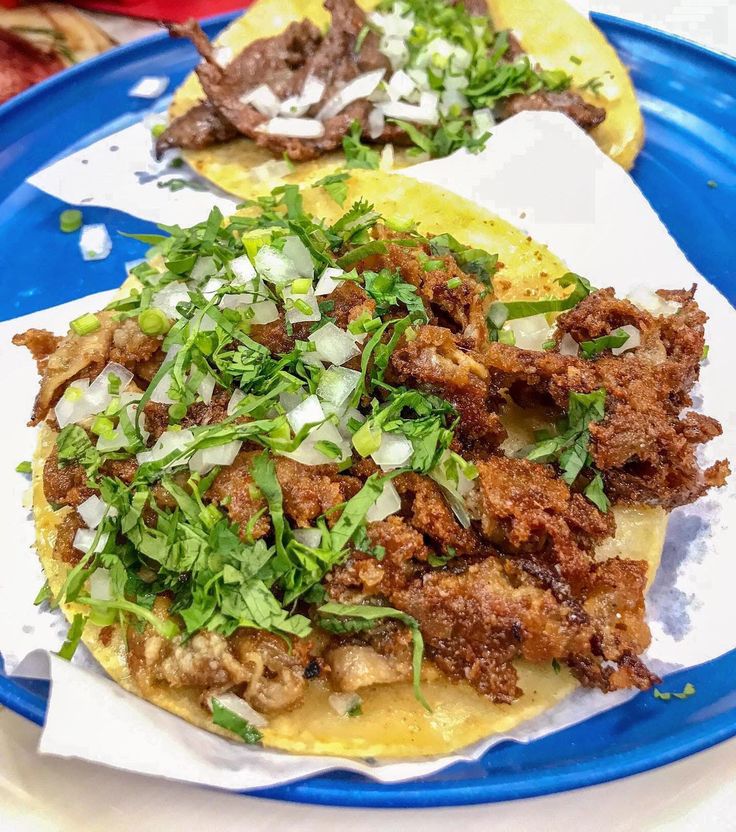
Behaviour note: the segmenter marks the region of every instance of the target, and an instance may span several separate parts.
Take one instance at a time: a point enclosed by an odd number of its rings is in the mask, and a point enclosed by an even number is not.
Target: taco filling
[[[324,0],[332,20],[325,34],[309,19],[291,22],[281,34],[253,41],[234,56],[213,47],[196,21],[169,27],[173,37],[190,37],[202,59],[196,70],[205,99],[174,120],[155,143],[159,154],[170,148],[200,150],[244,135],[279,158],[285,154],[292,161],[313,160],[340,148],[356,166],[378,167],[377,154],[361,144],[412,146],[414,154],[442,157],[463,146],[474,152],[482,148],[495,122],[525,110],[550,110],[565,113],[585,130],[592,130],[606,118],[606,109],[587,102],[571,88],[572,77],[563,70],[544,70],[528,56],[510,31],[495,31],[484,1],[452,4],[438,0],[384,0],[368,15],[352,0]]]
[[[438,675],[506,708],[523,694],[517,662],[572,675],[580,684],[605,691],[650,687],[657,679],[640,658],[651,638],[645,618],[646,562],[628,556],[601,557],[626,511],[661,512],[693,501],[726,479],[725,460],[703,471],[695,458],[700,445],[721,432],[716,420],[688,410],[703,351],[705,317],[690,291],[650,293],[624,300],[561,268],[545,290],[521,289],[515,273],[492,252],[462,244],[449,231],[428,234],[418,222],[384,216],[362,199],[331,223],[310,215],[297,186],[285,186],[226,221],[215,208],[206,222],[153,239],[152,257],[133,270],[135,286],[104,310],[74,320],[66,337],[31,329],[14,340],[32,350],[42,378],[31,422],[46,424],[37,512],[52,511],[54,529],[46,565],[50,599],[73,619],[67,655],[86,630],[92,645],[117,645],[129,687],[147,698],[182,691],[194,714],[253,743],[272,720],[300,708],[315,684],[323,686],[333,711],[356,718],[366,691],[402,683],[423,703],[426,683]]]

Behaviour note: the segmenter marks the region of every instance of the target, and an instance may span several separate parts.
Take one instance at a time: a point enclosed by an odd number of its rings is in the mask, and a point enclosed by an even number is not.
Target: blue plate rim
[[[319,804],[374,807],[396,807],[441,806],[490,802],[550,794],[610,781],[659,767],[696,753],[736,735],[736,713],[730,709],[724,713],[710,718],[706,724],[691,726],[679,732],[674,743],[670,737],[648,743],[645,755],[637,748],[611,755],[584,770],[575,762],[529,778],[521,771],[489,786],[479,779],[461,779],[444,782],[440,789],[428,790],[421,779],[400,784],[401,794],[392,792],[392,787],[372,781],[355,782],[336,780],[328,784],[323,782],[312,784],[307,780],[267,789],[248,791],[249,795]],[[0,106],[0,121],[33,104],[60,85],[89,73],[104,72],[106,65],[126,60],[129,54],[148,51],[167,38],[166,32],[160,32],[116,48],[45,80]],[[720,65],[729,72],[736,71],[736,58],[709,49],[678,35],[663,32],[649,25],[599,13],[592,13],[593,21],[605,28],[628,32],[680,52],[695,54],[701,59]],[[45,710],[43,697],[23,689],[10,678],[0,675],[0,703],[38,724],[43,724]],[[236,17],[237,13],[225,13],[202,21],[209,26],[224,26]],[[354,796],[356,789],[362,794],[359,803]]]

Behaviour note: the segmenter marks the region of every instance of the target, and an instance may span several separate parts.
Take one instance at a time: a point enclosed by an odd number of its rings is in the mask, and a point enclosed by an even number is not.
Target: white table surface
[[[206,825],[217,832],[294,829],[304,832],[343,829],[355,832],[378,829],[432,832],[452,825],[466,830],[569,831],[592,825],[597,832],[697,832],[703,830],[736,830],[736,739],[664,768],[608,784],[547,797],[482,806],[431,810],[358,810],[294,805],[227,794],[123,773],[81,762],[40,756],[36,750],[40,729],[8,711],[0,709],[0,829],[4,832],[165,832],[186,829],[197,830]],[[592,9],[651,24],[729,54],[736,54],[736,0],[592,0]],[[132,26],[107,16],[104,24],[120,41],[151,30],[150,25]]]

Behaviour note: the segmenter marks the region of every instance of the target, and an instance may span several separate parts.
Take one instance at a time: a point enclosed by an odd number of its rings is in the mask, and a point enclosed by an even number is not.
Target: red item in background
[[[0,28],[0,65],[3,69],[0,73],[0,104],[33,85],[64,68],[64,64],[57,55],[44,52],[28,41],[8,30]]]
[[[244,10],[253,0],[209,0],[205,2],[198,0],[100,0],[76,0],[73,4],[81,8],[126,16],[171,22],[182,22],[190,18],[203,18],[226,12]]]

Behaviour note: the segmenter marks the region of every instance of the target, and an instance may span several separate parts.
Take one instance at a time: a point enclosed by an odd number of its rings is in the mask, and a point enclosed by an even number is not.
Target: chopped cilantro
[[[629,334],[619,329],[610,334],[589,340],[583,341],[578,344],[583,358],[590,359],[598,355],[605,350],[619,348],[625,344],[629,339]]]
[[[221,704],[217,698],[213,698],[211,703],[212,705],[212,721],[216,725],[234,733],[242,739],[248,744],[258,744],[262,739],[262,734],[258,729],[241,716]]]
[[[342,207],[344,205],[348,192],[348,187],[347,182],[351,176],[347,173],[339,173],[326,176],[315,182],[312,186],[314,189],[320,187],[325,190],[336,203]]]
[[[361,138],[362,129],[359,121],[354,121],[351,126],[349,133],[344,136],[342,142],[346,160],[346,168],[378,169],[380,162],[380,154],[370,147],[362,143]]]
[[[66,638],[64,643],[58,652],[59,657],[67,660],[71,660],[80,642],[87,621],[87,617],[79,613],[75,614],[71,625],[67,633]]]
[[[197,191],[202,191],[206,190],[206,185],[198,180],[186,179],[179,177],[175,177],[164,180],[159,180],[157,183],[157,187],[163,189],[167,189],[172,192],[176,192],[185,189],[189,189]]]
[[[19,473],[26,474],[30,474],[32,471],[32,463],[29,461],[22,461],[16,466],[15,471]]]
[[[681,692],[673,692],[661,691],[657,688],[654,688],[653,694],[654,698],[664,701],[669,701],[673,698],[683,700],[695,695],[697,689],[691,682],[686,683]]]

